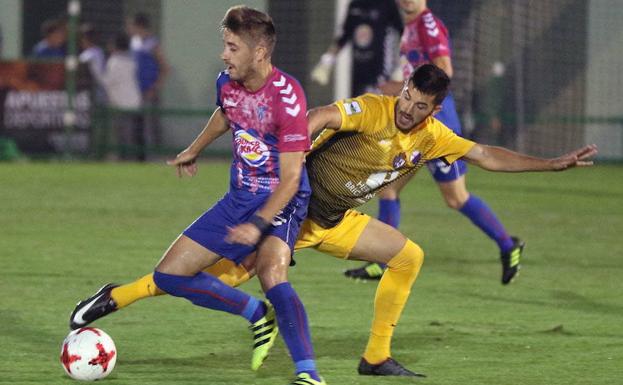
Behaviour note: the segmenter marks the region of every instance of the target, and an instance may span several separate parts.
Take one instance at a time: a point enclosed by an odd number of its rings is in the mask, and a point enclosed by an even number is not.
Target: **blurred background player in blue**
[[[399,36],[402,31],[402,21],[395,0],[352,0],[349,4],[346,17],[343,23],[341,32],[322,56],[319,62],[312,71],[311,78],[320,85],[327,85],[338,53],[348,42],[352,42],[351,93],[352,97],[377,90],[380,78],[387,80],[395,67],[396,48]]]
[[[64,18],[46,20],[41,27],[41,31],[43,39],[34,46],[32,50],[32,57],[42,59],[53,59],[64,58],[66,54],[67,28],[66,21]]]
[[[143,117],[145,141],[149,145],[162,146],[162,136],[159,116],[153,109],[157,109],[160,105],[160,93],[170,70],[168,63],[161,47],[159,39],[153,32],[150,17],[144,13],[137,13],[126,21],[126,30],[131,39],[130,44],[131,51],[135,56],[137,63],[137,74],[140,90],[142,94],[143,105],[147,110]]]
[[[426,0],[399,0],[400,7],[404,14],[405,27],[400,42],[400,64],[392,76],[391,80],[379,86],[383,94],[392,95],[399,95],[404,83],[404,79],[408,79],[415,68],[426,63],[432,63],[444,70],[451,78],[453,74],[449,34],[443,22],[428,9]],[[451,165],[446,164],[442,159],[429,161],[427,165],[440,190],[447,205],[465,215],[475,225],[488,236],[495,241],[500,251],[502,270],[501,282],[505,285],[511,282],[520,268],[519,264],[524,245],[520,239],[510,236],[491,208],[483,200],[467,191],[465,180],[467,165],[461,159]],[[397,228],[400,222],[400,192],[412,176],[399,180],[379,193],[379,220]],[[442,109],[434,116],[457,134],[461,136],[461,126],[456,110],[453,97],[450,93],[442,103]],[[359,279],[381,279],[385,266],[374,263],[344,272],[346,276]]]
[[[228,10],[221,24],[224,47],[221,57],[227,67],[217,78],[217,108],[203,130],[191,144],[167,164],[177,167],[178,175],[194,176],[197,171],[196,159],[204,148],[227,132],[232,132],[233,154],[229,192],[187,228],[172,244],[157,265],[153,277],[153,283],[170,295],[186,298],[195,305],[239,315],[249,321],[254,338],[252,369],[257,370],[265,359],[280,329],[296,369],[295,385],[325,385],[317,371],[307,318],[303,304],[287,279],[287,272],[301,224],[306,217],[311,191],[303,159],[310,146],[307,124],[305,95],[297,80],[273,67],[271,59],[276,39],[274,23],[267,14],[244,6],[235,6]],[[270,304],[229,286],[213,275],[201,271],[224,258],[239,264],[247,255],[257,252],[256,271]],[[109,306],[113,285],[107,285],[92,297],[78,304],[71,316],[70,326],[75,329],[89,314]]]

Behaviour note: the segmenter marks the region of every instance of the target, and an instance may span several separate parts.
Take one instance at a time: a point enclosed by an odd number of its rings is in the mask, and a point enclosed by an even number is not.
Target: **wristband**
[[[254,225],[261,233],[261,234],[265,234],[269,229],[271,227],[271,223],[267,221],[258,215],[254,214],[249,218],[248,222]]]

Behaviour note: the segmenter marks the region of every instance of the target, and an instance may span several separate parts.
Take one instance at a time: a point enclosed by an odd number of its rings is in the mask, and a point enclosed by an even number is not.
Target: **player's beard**
[[[415,117],[414,116],[410,114],[405,114],[410,116],[411,118],[412,119],[405,118],[407,126],[408,124],[407,128],[403,128],[402,126],[398,124],[403,117],[404,119],[403,113],[400,109],[396,108],[396,114],[395,112],[396,118],[395,117],[396,123],[396,127],[400,129],[400,130],[404,132],[408,132],[412,130],[418,126],[423,122],[430,116],[434,113],[432,111],[420,120],[419,121],[415,121]],[[410,122],[412,121],[413,123]]]

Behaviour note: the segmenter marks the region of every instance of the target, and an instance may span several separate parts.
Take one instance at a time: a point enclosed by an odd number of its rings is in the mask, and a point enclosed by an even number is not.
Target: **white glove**
[[[329,82],[330,75],[334,64],[336,59],[334,54],[329,53],[324,53],[318,63],[313,69],[311,73],[311,79],[315,82],[325,87]]]

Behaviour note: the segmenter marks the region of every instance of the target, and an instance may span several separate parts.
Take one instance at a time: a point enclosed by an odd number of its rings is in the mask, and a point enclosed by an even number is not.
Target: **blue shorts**
[[[245,222],[260,208],[264,205],[270,194],[253,194],[246,192],[234,192],[230,191],[211,208],[192,223],[183,233],[188,237],[213,252],[238,264],[247,256],[256,250],[256,246],[249,246],[238,244],[231,244],[224,241],[227,234],[227,227],[232,227]],[[310,194],[306,192],[299,192],[273,220],[271,228],[266,234],[275,236],[287,243],[292,252],[302,223],[307,215],[307,210]]]
[[[428,162],[427,166],[431,174],[436,182],[450,182],[456,180],[467,172],[467,165],[464,161],[459,159],[449,166],[441,159],[435,159]],[[442,110],[434,116],[436,118],[458,135],[462,136],[461,124],[457,113],[453,97],[450,93],[442,102]]]

